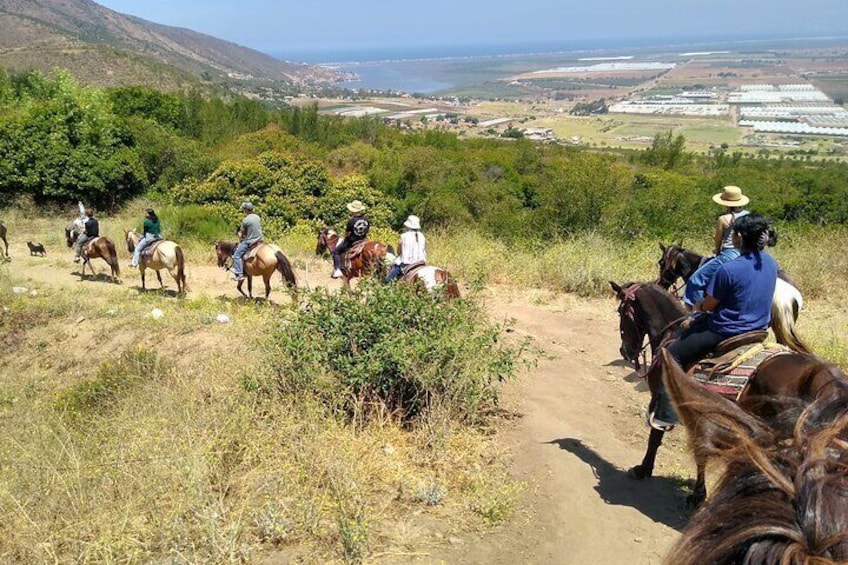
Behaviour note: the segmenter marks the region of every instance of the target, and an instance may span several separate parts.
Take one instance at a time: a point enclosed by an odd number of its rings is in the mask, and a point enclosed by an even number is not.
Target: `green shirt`
[[[143,234],[149,234],[154,235],[161,236],[161,226],[160,221],[154,221],[149,218],[145,218],[143,224]]]

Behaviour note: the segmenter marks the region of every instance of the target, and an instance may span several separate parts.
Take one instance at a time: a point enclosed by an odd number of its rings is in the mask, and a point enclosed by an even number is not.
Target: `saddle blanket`
[[[152,258],[153,255],[156,250],[165,240],[161,239],[153,241],[154,242],[145,247],[141,253],[141,257],[148,259]]]
[[[248,249],[243,258],[244,261],[249,261],[255,258],[259,250],[265,246],[266,246],[275,254],[281,250],[277,245],[271,244],[266,244],[261,240],[255,244]]]
[[[417,265],[413,265],[406,269],[401,279],[408,282],[416,279],[422,282],[427,290],[431,291],[437,287],[438,283],[435,276],[437,269],[436,267],[421,264]]]
[[[748,382],[755,373],[760,364],[774,356],[790,352],[789,348],[775,343],[758,343],[744,345],[716,358],[709,358],[701,361],[690,370],[692,377],[708,389],[732,400],[737,401]]]

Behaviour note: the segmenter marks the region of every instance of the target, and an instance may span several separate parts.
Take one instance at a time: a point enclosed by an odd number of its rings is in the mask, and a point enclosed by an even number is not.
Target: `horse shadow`
[[[91,282],[107,283],[112,284],[123,284],[119,281],[115,282],[110,274],[102,273],[91,274],[87,274],[81,275],[80,270],[72,273],[73,274],[80,277],[80,281]]]
[[[616,359],[605,364],[606,367],[622,367],[631,369],[630,373],[623,377],[624,382],[635,384],[635,390],[645,392],[649,391],[645,377],[633,368],[633,365],[629,362],[622,359]]]
[[[247,305],[251,305],[260,307],[273,306],[279,306],[279,304],[270,299],[266,299],[261,296],[248,297],[238,296],[233,296],[221,294],[214,298],[219,302],[227,304],[244,306]]]
[[[691,491],[692,480],[683,480],[671,477],[654,477],[649,480],[637,481],[628,477],[627,472],[616,467],[591,448],[585,445],[581,440],[573,438],[560,438],[545,443],[557,445],[561,449],[574,455],[590,466],[598,482],[594,489],[607,504],[632,507],[653,520],[664,524],[678,531],[682,531],[688,520],[689,513],[684,510],[686,497]]]
[[[177,290],[166,288],[143,288],[140,284],[134,288],[137,292],[145,294],[158,294],[165,297],[176,298],[185,298],[185,293],[181,293]]]

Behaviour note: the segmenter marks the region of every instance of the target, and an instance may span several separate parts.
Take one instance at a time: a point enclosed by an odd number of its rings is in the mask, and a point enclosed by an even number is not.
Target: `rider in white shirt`
[[[418,216],[410,215],[404,223],[404,226],[408,229],[400,237],[398,255],[394,265],[387,275],[386,282],[389,283],[397,279],[403,272],[404,268],[417,263],[426,263],[426,239],[424,235],[421,231],[420,220]]]

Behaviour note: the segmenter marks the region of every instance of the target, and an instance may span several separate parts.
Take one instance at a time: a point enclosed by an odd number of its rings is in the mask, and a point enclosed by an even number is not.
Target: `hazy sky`
[[[280,53],[317,49],[492,44],[592,40],[619,40],[648,38],[759,37],[779,35],[802,37],[829,35],[848,37],[848,0],[430,0],[423,2],[376,0],[95,0],[100,4],[122,13],[135,15],[154,22],[188,28],[268,52]]]

